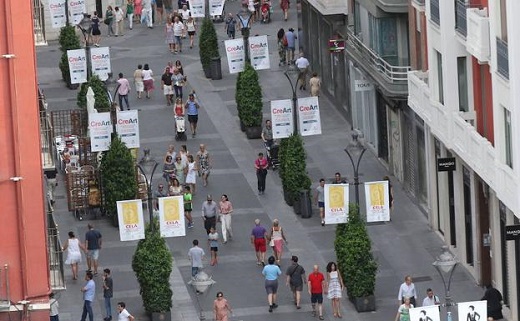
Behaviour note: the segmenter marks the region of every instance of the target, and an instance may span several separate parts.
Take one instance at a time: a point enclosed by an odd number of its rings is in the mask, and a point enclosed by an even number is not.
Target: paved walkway
[[[272,314],[268,313],[260,267],[256,267],[254,252],[249,242],[249,235],[255,218],[259,218],[267,227],[272,219],[279,218],[289,241],[282,263],[282,271],[288,266],[290,254],[299,255],[301,264],[309,272],[316,263],[324,270],[327,262],[335,259],[333,248],[335,226],[321,227],[318,214],[307,220],[297,216],[283,201],[280,181],[276,172],[269,171],[265,196],[256,194],[256,177],[253,167],[255,155],[264,148],[260,140],[247,140],[239,128],[234,100],[235,76],[229,75],[224,55],[222,59],[224,79],[216,81],[206,80],[200,66],[197,48],[184,50],[183,54],[172,57],[167,51],[161,28],[149,30],[138,25],[123,37],[104,39],[102,44],[111,46],[113,71],[131,75],[137,63],[149,63],[157,76],[168,60],[181,59],[190,85],[196,90],[202,107],[197,138],[187,140],[187,147],[192,152],[196,152],[200,143],[205,143],[213,158],[214,167],[207,188],[199,186],[195,201],[195,227],[182,238],[169,238],[167,242],[174,256],[174,267],[171,279],[174,294],[172,321],[196,321],[199,317],[197,297],[187,283],[190,277],[190,268],[186,253],[195,237],[205,244],[205,234],[199,208],[207,193],[212,193],[215,200],[223,193],[228,194],[236,209],[233,218],[234,240],[220,247],[218,266],[204,268],[218,282],[199,301],[207,318],[212,318],[211,307],[216,291],[223,291],[236,311],[232,320],[263,320],[267,317],[283,320],[311,320],[309,297],[304,293],[302,310],[295,309],[288,289],[280,282],[279,301],[280,307]],[[431,264],[439,253],[442,243],[438,235],[430,229],[425,216],[413,203],[394,178],[395,208],[391,223],[368,226],[373,243],[374,254],[379,264],[376,293],[377,312],[358,314],[347,300],[343,299],[344,318],[348,320],[388,320],[394,318],[397,307],[397,290],[405,274],[415,277],[421,301],[427,288],[431,286],[442,299],[442,282]],[[87,218],[83,221],[76,221],[66,208],[65,185],[60,181],[55,212],[63,242],[69,229],[83,239],[87,224],[92,222],[103,235],[103,249],[100,256],[101,268],[110,267],[113,272],[115,292],[113,302],[125,301],[129,310],[141,321],[146,318],[131,264],[136,242],[120,242],[118,232],[104,219]],[[320,97],[323,135],[304,138],[307,154],[308,171],[315,184],[322,177],[332,177],[334,172],[339,171],[345,176],[352,177],[352,170],[344,150],[349,141],[349,126],[343,117],[325,97]],[[131,98],[131,107],[140,109],[141,135],[141,148],[151,148],[153,156],[158,160],[162,159],[168,145],[175,143],[171,108],[167,107],[159,89],[150,100]],[[253,25],[252,34],[268,34],[272,69],[259,72],[264,96],[264,118],[269,117],[269,100],[291,98],[288,82],[278,64],[275,34],[280,27],[297,29],[293,12],[289,22],[282,22],[278,11],[270,25]],[[59,55],[57,44],[38,49],[39,81],[47,96],[51,109],[74,108],[76,92],[64,89],[57,66]],[[82,297],[79,290],[83,281],[72,281],[70,269],[66,269],[67,291],[60,294],[61,319],[79,321],[81,314]],[[452,296],[457,302],[478,299],[483,292],[464,269],[456,269],[452,285]],[[362,181],[378,180],[388,172],[372,153],[366,153],[360,168]],[[94,305],[95,320],[101,320],[104,315],[100,276],[96,280],[99,294]],[[232,12],[238,10],[239,2],[230,2],[225,9]],[[325,318],[332,320],[330,302],[326,301]],[[220,39],[225,40],[223,24],[216,24]],[[155,183],[162,179],[157,175]]]

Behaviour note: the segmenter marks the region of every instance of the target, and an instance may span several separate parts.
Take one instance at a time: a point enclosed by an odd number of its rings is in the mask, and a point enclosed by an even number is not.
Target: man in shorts
[[[94,225],[88,224],[88,231],[85,236],[85,247],[87,250],[86,257],[87,255],[87,261],[88,271],[93,271],[93,275],[96,276],[98,273],[98,262],[99,252],[101,248],[102,242],[102,236],[100,232],[94,229]]]
[[[324,320],[323,313],[322,302],[323,304],[323,290],[325,286],[325,279],[323,274],[319,270],[319,266],[314,264],[313,269],[313,273],[309,274],[308,281],[308,291],[311,296],[311,302],[313,310],[313,316],[316,316],[316,302],[318,305],[318,314],[320,320]]]
[[[260,223],[260,219],[255,219],[255,226],[252,230],[251,235],[251,242],[255,249],[257,261],[257,265],[265,266],[266,243],[267,233],[266,229]]]
[[[195,101],[195,97],[193,93],[189,93],[189,98],[185,105],[185,109],[186,113],[188,116],[188,120],[190,124],[192,136],[195,139],[197,126],[199,109],[200,108],[199,104]]]
[[[325,179],[321,178],[319,182],[319,186],[316,189],[315,197],[314,198],[315,202],[318,206],[320,214],[321,221],[321,225],[324,226],[325,224],[324,218],[325,214],[324,209],[324,191]]]
[[[191,262],[192,270],[192,277],[194,277],[198,274],[199,270],[203,268],[202,262],[205,256],[205,253],[203,249],[198,246],[199,244],[198,240],[194,239],[192,243],[193,247],[188,251],[188,256]]]
[[[301,309],[300,302],[301,298],[301,294],[305,277],[305,271],[303,267],[298,264],[298,257],[293,255],[291,261],[292,259],[292,265],[287,268],[286,274],[287,278],[286,283],[287,286],[290,286],[295,302],[297,309]]]
[[[164,73],[161,77],[161,87],[163,91],[163,93],[166,99],[167,105],[168,106],[169,106],[174,103],[173,102],[173,96],[172,77],[172,73],[170,69],[171,68],[166,68]]]

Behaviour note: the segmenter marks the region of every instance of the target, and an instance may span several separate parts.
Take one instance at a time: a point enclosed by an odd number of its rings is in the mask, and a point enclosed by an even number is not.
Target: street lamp
[[[144,155],[137,165],[140,171],[144,176],[146,181],[147,187],[147,198],[148,196],[147,205],[149,213],[149,217],[151,226],[151,230],[154,231],[155,227],[153,221],[153,211],[152,198],[153,200],[152,191],[152,186],[154,173],[158,165],[157,161],[150,156],[150,149],[144,149]]]
[[[458,263],[456,259],[449,251],[447,246],[442,247],[443,252],[432,265],[433,265],[441,277],[443,282],[445,293],[445,303],[447,314],[447,321],[451,321],[451,307],[456,304],[451,300],[450,289],[453,273]]]
[[[356,205],[359,206],[359,166],[362,158],[366,150],[366,149],[363,145],[358,139],[359,136],[357,132],[353,130],[351,136],[352,134],[352,141],[344,150],[347,154],[351,162],[353,168],[354,174],[355,196]]]
[[[87,63],[87,81],[90,80],[91,72],[91,67],[90,46],[90,42],[89,40],[92,27],[92,21],[89,14],[83,13],[84,16],[77,26],[81,31],[83,35],[85,42],[86,53]]]
[[[298,114],[297,105],[297,92],[296,88],[298,83],[299,75],[300,71],[297,69],[295,65],[290,65],[286,71],[284,73],[290,84],[291,89],[293,94],[292,98],[293,106],[293,124],[294,122],[293,131],[293,135],[298,135],[298,122],[297,112]],[[294,77],[294,75],[298,75],[298,76],[297,80],[293,83],[292,77]]]
[[[251,19],[253,15],[253,13],[248,10],[247,9],[244,5],[237,15],[241,24],[241,31],[243,38],[245,50],[245,58],[246,62],[250,62],[249,49],[249,37],[251,25]]]

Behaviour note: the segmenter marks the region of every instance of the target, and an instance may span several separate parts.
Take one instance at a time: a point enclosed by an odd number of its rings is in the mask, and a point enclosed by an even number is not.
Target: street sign
[[[520,225],[509,225],[511,226],[506,226],[506,240],[516,240],[520,239]]]
[[[345,47],[345,40],[341,39],[332,39],[330,40],[329,41],[329,51],[331,52],[338,53],[344,51]]]
[[[437,159],[437,168],[438,172],[447,171],[455,171],[456,169],[456,159],[453,157],[449,157],[451,158],[441,158]]]

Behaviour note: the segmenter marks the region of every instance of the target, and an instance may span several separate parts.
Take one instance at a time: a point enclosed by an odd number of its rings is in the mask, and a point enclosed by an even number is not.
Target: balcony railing
[[[58,227],[54,219],[52,210],[52,206],[48,202],[47,219],[47,233],[48,243],[47,241],[48,249],[49,267],[51,288],[54,290],[65,290],[66,286],[64,276],[64,257],[63,255],[62,246],[59,235]]]
[[[386,61],[374,51],[368,47],[355,35],[353,27],[352,26],[347,29],[347,40],[349,47],[359,53],[363,58],[368,60],[370,67],[374,68],[377,72],[385,78],[388,82],[396,84],[406,84],[407,82],[408,73],[411,69],[410,66],[395,66],[390,64]]]
[[[466,11],[468,7],[465,0],[457,0],[455,6],[456,13],[455,18],[455,30],[460,34],[465,37],[466,37],[467,33],[467,18]]]
[[[504,77],[505,79],[509,80],[509,70],[508,47],[508,43],[499,38],[496,38],[497,54],[497,69],[498,73]]]
[[[432,21],[438,25],[440,25],[440,13],[439,0],[430,0],[430,16]]]

